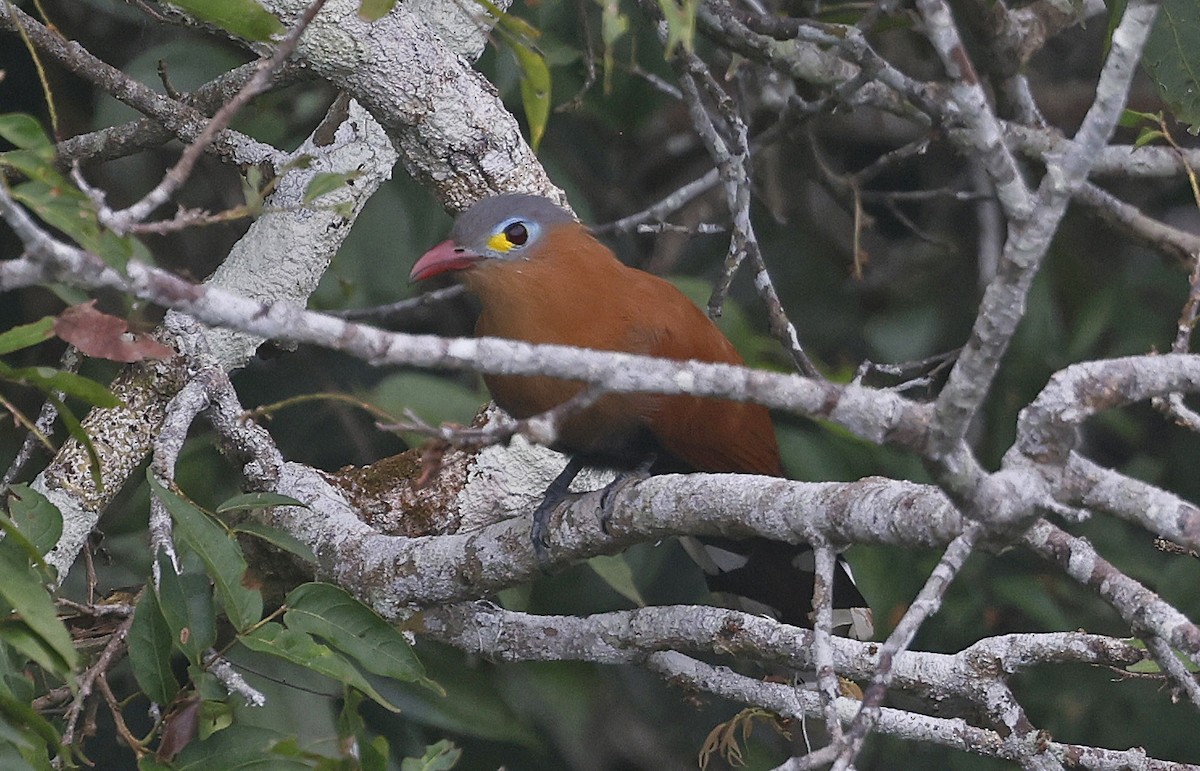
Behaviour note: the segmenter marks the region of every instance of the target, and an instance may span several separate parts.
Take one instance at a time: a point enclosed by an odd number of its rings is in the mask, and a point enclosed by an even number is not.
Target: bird
[[[480,303],[475,335],[645,355],[666,359],[742,365],[744,360],[714,322],[668,280],[624,264],[565,209],[543,196],[527,194],[503,194],[481,199],[456,218],[448,239],[426,251],[412,266],[410,281],[420,281],[453,272]],[[738,473],[782,477],[783,471],[770,413],[762,405],[686,395],[609,393],[561,419],[553,448],[569,455],[568,465],[552,484],[534,516],[532,538],[539,557],[546,546],[549,518],[555,505],[567,494],[571,480],[585,464],[621,471]],[[686,550],[705,572],[709,588],[728,604],[799,626],[812,627],[813,554],[811,548],[757,537],[738,540],[706,537],[682,539]],[[584,390],[584,382],[548,377],[487,374],[483,378],[495,404],[515,418],[524,419],[559,406]],[[863,640],[871,635],[869,610],[844,560],[839,555],[833,588],[835,624]]]

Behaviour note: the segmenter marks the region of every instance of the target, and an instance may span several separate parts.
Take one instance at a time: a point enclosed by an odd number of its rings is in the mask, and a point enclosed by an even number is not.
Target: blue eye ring
[[[487,248],[492,252],[498,255],[505,255],[511,252],[516,252],[532,243],[539,235],[541,227],[538,223],[529,219],[520,217],[511,217],[498,223],[492,230],[487,242]]]

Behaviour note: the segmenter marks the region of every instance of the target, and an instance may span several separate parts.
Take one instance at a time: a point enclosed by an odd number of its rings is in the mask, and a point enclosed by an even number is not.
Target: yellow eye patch
[[[488,248],[496,252],[505,253],[513,247],[513,243],[508,238],[505,233],[499,232],[490,236],[487,242]]]

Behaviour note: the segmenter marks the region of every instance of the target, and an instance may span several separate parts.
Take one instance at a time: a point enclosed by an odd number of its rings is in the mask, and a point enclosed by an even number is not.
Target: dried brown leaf
[[[166,359],[175,354],[173,350],[148,336],[129,332],[127,322],[121,318],[103,313],[95,308],[95,299],[64,310],[55,321],[54,331],[57,336],[78,348],[81,352],[88,356],[126,363],[141,361],[145,359]]]

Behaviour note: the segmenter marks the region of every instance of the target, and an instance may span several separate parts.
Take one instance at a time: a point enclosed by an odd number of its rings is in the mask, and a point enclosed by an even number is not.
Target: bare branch
[[[1096,98],[1080,128],[1063,157],[1049,161],[1035,201],[1018,193],[1018,179],[1009,179],[1011,157],[1004,153],[989,172],[1010,217],[1010,231],[996,279],[987,288],[971,335],[936,405],[935,444],[945,450],[961,442],[988,390],[1024,310],[1029,288],[1074,191],[1084,183],[1096,154],[1108,140],[1119,118],[1142,48],[1156,14],[1157,3],[1138,0],[1127,5],[1100,78]],[[979,84],[970,77],[969,63],[955,32],[948,8],[939,0],[922,0],[921,9],[936,36],[934,42],[947,66],[968,80],[961,87],[961,99],[972,100],[980,95]],[[1003,146],[994,116],[971,126],[978,142],[994,150]],[[968,101],[973,107],[991,116],[990,108]]]
[[[454,284],[443,288],[423,293],[415,297],[386,305],[368,308],[357,308],[338,311],[331,311],[330,315],[350,320],[377,323],[385,323],[437,304],[461,297],[465,294],[465,287],[460,284]]]
[[[926,547],[948,543],[961,531],[962,521],[935,489],[873,478],[852,483],[803,483],[749,476],[692,474],[657,476],[623,486],[609,495],[606,524],[598,516],[603,490],[588,493],[559,508],[551,522],[550,537],[555,546],[551,567],[569,564],[585,557],[618,552],[631,544],[685,533],[745,537],[753,535],[794,543],[825,538],[832,542],[889,543]],[[474,460],[472,496],[458,495],[454,518],[475,528],[439,537],[402,537],[383,535],[363,522],[359,508],[372,506],[366,501],[354,501],[318,473],[297,464],[285,463],[275,489],[311,505],[311,509],[280,508],[270,513],[270,522],[306,542],[320,558],[318,572],[355,591],[385,616],[397,618],[410,603],[433,604],[481,597],[499,589],[530,580],[542,572],[529,540],[530,516],[545,489],[544,479],[530,479],[520,485],[505,466],[488,467],[498,459],[482,454]]]
[[[892,678],[895,657],[909,647],[922,624],[940,608],[946,592],[973,549],[982,529],[975,526],[967,529],[950,544],[918,595],[880,649],[878,668],[864,695],[864,699],[846,734],[846,742],[833,765],[834,769],[851,769],[866,737],[880,720],[882,703]]]
[[[137,202],[121,212],[100,211],[100,221],[119,234],[124,234],[134,224],[143,222],[156,209],[168,201],[187,180],[200,157],[208,146],[250,100],[267,89],[271,79],[295,49],[301,36],[328,0],[313,0],[305,11],[276,47],[273,53],[261,61],[255,73],[236,94],[217,111],[197,137],[189,144],[177,162],[163,177],[157,186]]]
[[[944,67],[952,79],[950,95],[958,107],[958,115],[967,127],[972,148],[987,171],[1003,208],[1009,220],[1024,221],[1031,213],[1035,202],[1019,167],[1003,141],[1001,126],[993,111],[986,94],[959,34],[948,5],[941,0],[919,0],[917,6],[925,26],[924,32],[937,51]]]
[[[701,177],[679,188],[645,210],[622,218],[613,222],[591,228],[594,233],[601,234],[616,232],[627,232],[645,224],[663,220],[705,192],[717,186],[720,181],[720,168],[713,168]]]
[[[50,264],[57,280],[72,279],[81,286],[114,288],[190,315],[207,324],[232,328],[260,338],[317,344],[352,353],[375,365],[396,364],[503,374],[544,374],[569,379],[581,379],[614,392],[686,393],[758,402],[770,406],[833,419],[875,441],[895,441],[919,447],[927,409],[889,392],[834,384],[728,365],[684,363],[639,356],[550,345],[534,345],[492,338],[460,339],[389,333],[305,310],[285,302],[260,303],[213,285],[192,285],[166,272],[131,260],[124,276],[105,266],[97,257],[48,238],[0,191],[0,212],[29,243],[29,251]],[[872,420],[864,420],[863,409],[870,411]],[[873,419],[887,415],[882,424]]]
[[[74,161],[103,161],[126,157],[147,149],[161,145],[176,136],[160,119],[146,117],[118,126],[108,127],[60,141],[55,148],[55,156],[60,164],[68,165]],[[206,114],[213,112],[223,104],[252,77],[258,66],[258,62],[252,62],[225,73],[182,97],[181,103],[195,108]],[[307,75],[303,69],[286,62],[273,75],[269,89],[283,88],[301,80]],[[210,145],[207,151],[227,157],[235,146],[248,150],[240,138],[227,147],[222,136],[218,136],[215,147]],[[177,137],[185,142],[195,139],[203,122],[203,116],[189,116],[186,121],[190,131]],[[224,135],[232,138],[238,135],[230,130]],[[175,121],[184,120],[182,113]],[[155,101],[156,112],[150,114],[159,115]]]
[[[639,663],[650,653],[671,650],[697,655],[716,655],[784,667],[797,671],[809,671],[817,665],[814,631],[787,626],[765,617],[709,606],[667,606],[639,608],[584,616],[547,616],[506,610],[485,601],[432,607],[412,617],[406,625],[422,634],[497,661],[542,661],[581,660],[604,664]],[[955,654],[903,651],[894,658],[892,688],[911,694],[939,700],[957,696],[986,708],[985,700],[993,695],[987,685],[1002,685],[1009,677],[1036,666],[1073,663],[1122,668],[1146,660],[1146,651],[1124,640],[1077,632],[1058,632],[1043,634],[1014,634],[985,638]],[[829,641],[833,668],[849,679],[863,681],[873,677],[879,660],[879,644],[832,636]]]
[[[701,59],[693,53],[680,52],[673,61],[680,76],[682,91],[695,127],[718,167],[725,189],[727,205],[733,220],[733,233],[721,278],[714,290],[708,304],[709,316],[718,317],[734,276],[744,259],[749,259],[755,272],[754,285],[768,313],[772,333],[783,345],[800,373],[817,379],[822,375],[805,352],[794,324],[788,318],[766,267],[750,217],[751,184],[748,129],[732,101],[719,86]],[[705,106],[701,91],[716,104],[720,120],[719,126]]]
[[[1041,737],[1002,736],[995,732],[963,725],[962,721],[928,717],[882,707],[877,727],[879,732],[911,741],[932,743],[971,752],[987,752],[990,756],[1023,763],[1030,762],[1039,754],[1049,753],[1053,762],[1068,761],[1081,767],[1114,771],[1132,768],[1171,771],[1197,768],[1191,765],[1149,758],[1141,748],[1117,751],[1044,741]],[[677,653],[655,653],[646,661],[649,667],[674,684],[692,689],[709,691],[742,703],[765,706],[780,714],[800,719],[807,715],[816,715],[820,708],[816,695],[778,684],[764,682],[736,674],[726,668],[711,666]],[[836,705],[844,721],[856,712],[859,702],[843,697]]]
[[[51,31],[10,3],[2,3],[0,7],[0,30],[12,31],[19,25],[39,49],[49,54],[71,72],[95,84],[117,99],[159,122],[176,136],[188,142],[199,137],[209,122],[208,117],[198,110],[164,96],[133,80],[120,71],[94,57],[79,45],[73,44]],[[277,161],[280,155],[278,151],[237,132],[227,130],[219,136],[222,148],[217,154],[233,162],[251,164]]]
[[[1025,534],[1024,543],[1043,558],[1057,565],[1073,578],[1097,593],[1118,612],[1125,621],[1131,625],[1135,634],[1145,634],[1161,638],[1168,644],[1186,654],[1193,662],[1200,662],[1200,628],[1150,590],[1121,572],[1099,555],[1087,540],[1072,536],[1044,520],[1040,520]]]
[[[1059,499],[1064,503],[1086,507],[1091,510],[1108,513],[1141,526],[1150,532],[1192,549],[1200,545],[1200,508],[1176,495],[1155,486],[1094,464],[1080,455],[1072,453],[1065,466]]]
[[[814,579],[813,606],[815,614],[812,652],[817,674],[818,692],[832,745],[840,748],[843,742],[842,728],[836,709],[836,701],[841,694],[833,658],[831,631],[833,627],[833,582],[836,554],[829,546],[821,544],[814,547]]]
[[[75,733],[78,729],[78,721],[86,702],[97,682],[126,652],[126,642],[129,630],[133,622],[133,615],[129,614],[112,632],[101,654],[76,681],[78,687],[71,705],[65,717],[65,729],[62,734],[62,747],[69,747],[76,741]]]
[[[286,299],[302,303],[312,291],[366,200],[390,173],[396,156],[380,129],[360,107],[351,103],[345,123],[320,129],[338,140],[332,145],[313,134],[293,154],[310,159],[306,165],[292,165],[277,181],[274,193],[267,199],[268,211],[256,221],[207,284],[213,292],[221,285],[246,287],[264,302]],[[116,494],[145,457],[164,414],[166,400],[182,385],[181,372],[166,365],[140,365],[130,368],[111,388],[129,409],[93,411],[83,424],[102,452],[103,490],[97,488],[87,474],[86,454],[78,443],[67,441],[50,467],[34,483],[64,514],[64,539],[51,556],[63,576],[112,495]],[[128,276],[112,270],[96,258],[73,250],[70,246],[42,244],[70,260],[51,270],[44,260],[36,267],[24,259],[0,265],[0,289],[10,289],[30,279],[44,283],[72,271],[90,286],[127,286]],[[223,368],[241,367],[263,340],[243,331],[207,331],[208,346]],[[315,174],[352,170],[358,174],[356,184],[327,195],[332,205],[306,209],[303,218],[293,213],[304,208],[305,189]],[[21,238],[41,239],[39,226],[21,210],[11,206],[7,193],[0,189],[0,205],[9,224]],[[196,291],[164,271],[153,270],[141,277],[155,288],[150,294]],[[173,314],[168,314],[167,327],[175,323]]]
[[[1187,668],[1177,657],[1171,647],[1159,638],[1151,637],[1145,641],[1148,648],[1164,671],[1168,673],[1172,681],[1187,697],[1195,706],[1200,707],[1200,683],[1197,682],[1196,675]]]
[[[1136,240],[1153,249],[1167,253],[1181,260],[1192,260],[1200,251],[1200,236],[1171,226],[1145,215],[1136,207],[1123,201],[1094,184],[1089,182],[1082,185],[1075,193],[1075,200],[1083,204],[1097,217],[1107,223],[1126,232]]]
[[[1056,373],[1035,400],[1021,412],[1014,450],[1031,459],[1062,463],[1078,444],[1078,430],[1085,420],[1103,411],[1164,395],[1175,391],[1192,392],[1200,385],[1200,372],[1190,354],[1167,354],[1119,358],[1074,364]]]

